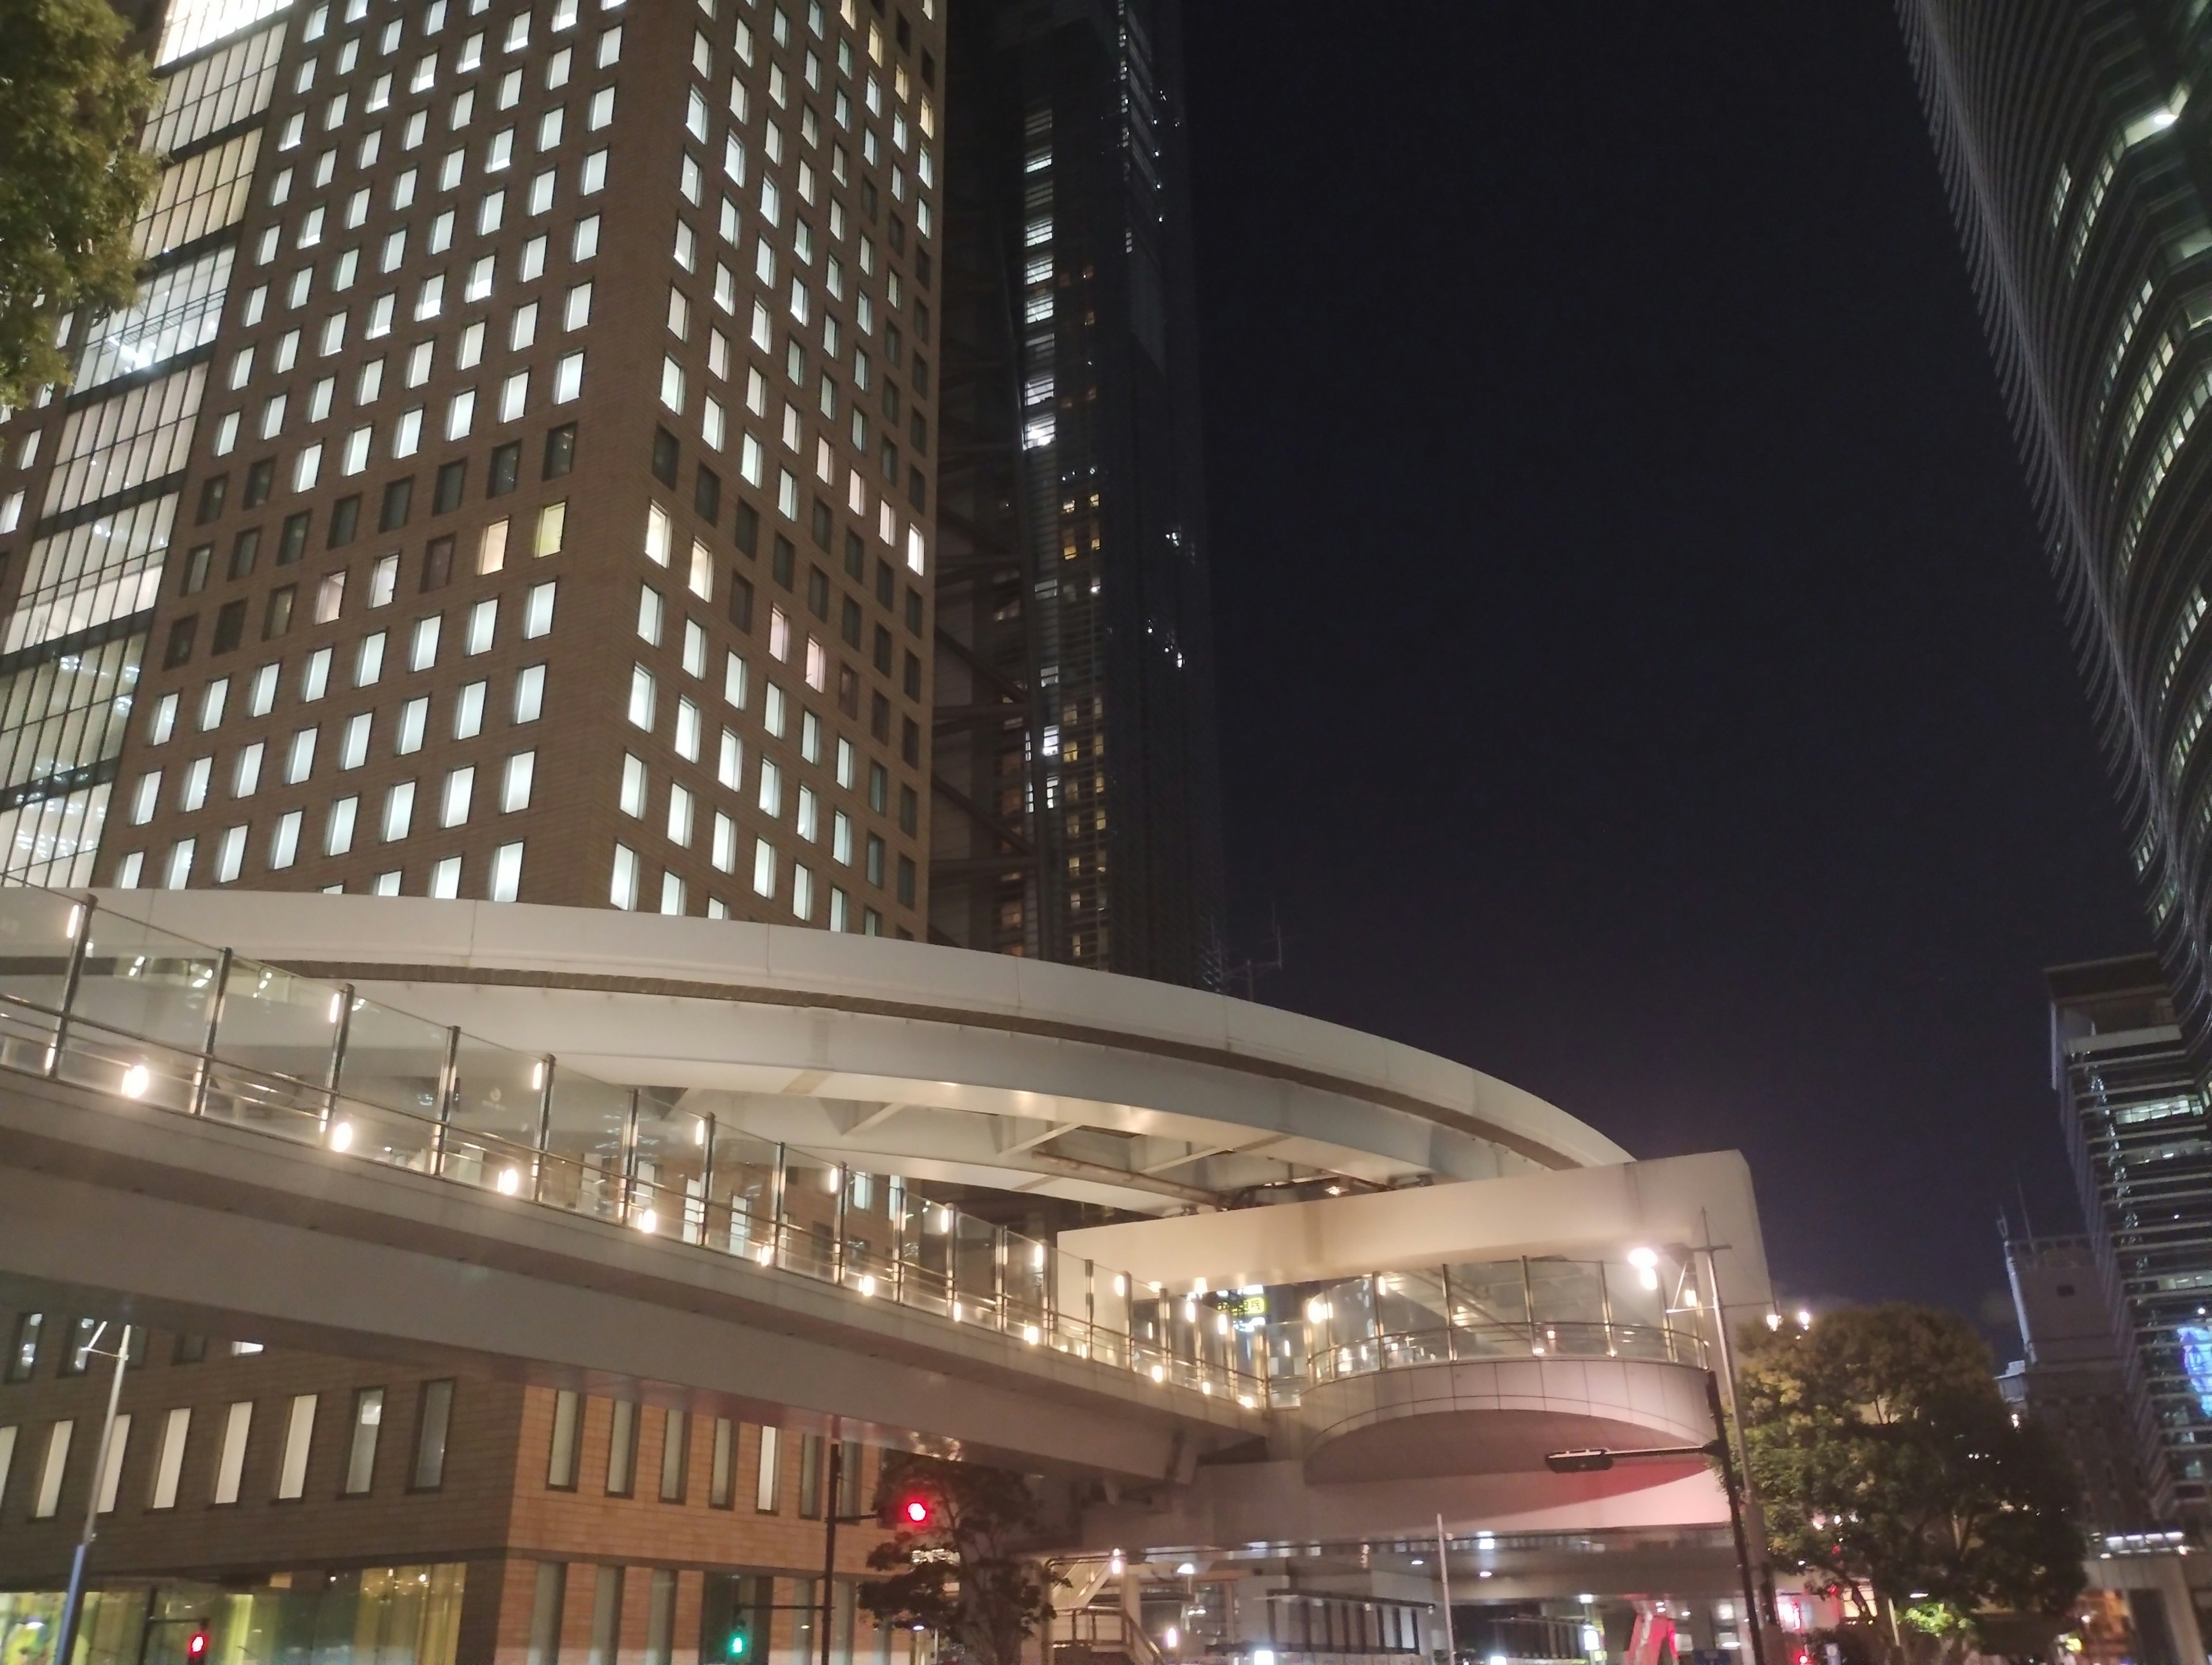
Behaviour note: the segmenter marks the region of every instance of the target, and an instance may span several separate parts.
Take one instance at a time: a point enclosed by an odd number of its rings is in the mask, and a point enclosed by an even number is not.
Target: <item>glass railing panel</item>
[[[214,1118],[259,1126],[292,1136],[319,1137],[326,1119],[338,1021],[344,997],[338,988],[249,960],[234,959],[223,991],[203,1112]],[[312,1133],[302,1131],[308,1119],[314,1124]]]
[[[0,1032],[16,1038],[52,1026],[37,1023],[34,1014],[56,1012],[62,1003],[74,935],[82,921],[82,904],[58,893],[15,887],[0,890]],[[32,1010],[9,1015],[7,1006],[19,1005]]]
[[[117,1033],[104,1027],[86,1024],[73,1025],[57,1068],[58,1078],[152,1107],[190,1114],[194,1104],[201,1063],[195,1052]]]
[[[540,1200],[593,1218],[612,1220],[620,1218],[623,1199],[623,1169],[631,1094],[558,1064],[553,1068],[553,1088],[548,1142],[539,1183]]]
[[[357,995],[351,1000],[337,1085],[341,1097],[394,1110],[434,1122],[440,1116],[440,1091],[444,1082],[450,1031],[444,1027]]]
[[[1378,1273],[1375,1279],[1375,1303],[1377,1332],[1383,1334],[1410,1334],[1430,1331],[1441,1332],[1447,1328],[1447,1298],[1442,1267],[1398,1270]]]
[[[1339,1346],[1371,1338],[1376,1333],[1373,1280],[1364,1277],[1341,1280],[1316,1288],[1306,1306],[1316,1326],[1312,1345],[1317,1347]]]
[[[953,1218],[952,1269],[956,1316],[968,1322],[998,1323],[999,1231],[986,1222],[956,1212]]]
[[[442,1167],[443,1176],[510,1195],[528,1196],[533,1186],[546,1063],[543,1057],[496,1047],[463,1034],[455,1050],[453,1079]]]
[[[1531,1259],[1528,1263],[1532,1319],[1540,1325],[1552,1323],[1602,1324],[1606,1316],[1606,1292],[1598,1262],[1554,1258]]]
[[[333,1101],[329,1089],[343,995],[340,989],[248,960],[232,960],[216,1016],[216,1040],[200,1099],[203,1115],[294,1139],[320,1140],[328,1128]]]
[[[1099,1338],[1110,1335],[1117,1338],[1125,1354],[1131,1326],[1131,1280],[1126,1273],[1094,1265],[1090,1278],[1094,1347],[1101,1345]]]
[[[109,910],[94,909],[89,921],[84,957],[70,1011],[71,1026],[95,1025],[144,1041],[197,1054],[205,1048],[221,960],[221,951],[153,928]]]
[[[828,1280],[835,1278],[837,1258],[837,1225],[844,1170],[841,1164],[821,1157],[787,1150],[783,1200],[781,1265],[805,1276]]]
[[[632,1160],[634,1184],[653,1187],[652,1219],[646,1220],[634,1200],[630,1224],[641,1230],[694,1243],[702,1241],[707,1218],[706,1188],[710,1127],[704,1116],[679,1107],[678,1093],[670,1090],[647,1090],[640,1092]]]
[[[846,1285],[872,1296],[890,1291],[897,1258],[900,1187],[890,1176],[851,1170],[844,1176],[842,1275]]]
[[[1051,1251],[1045,1243],[1010,1231],[1005,1236],[1003,1281],[1007,1328],[1020,1333],[1024,1340],[1042,1340],[1049,1319],[1048,1293],[1052,1279]]]
[[[1479,1322],[1455,1326],[1449,1340],[1453,1357],[1464,1360],[1530,1357],[1531,1342],[1528,1331],[1522,1326]]]
[[[706,1243],[715,1249],[759,1262],[764,1255],[772,1261],[774,1196],[777,1161],[776,1145],[718,1121],[713,1131],[713,1174],[707,1212]]]
[[[954,1299],[952,1272],[957,1213],[953,1207],[908,1186],[902,1188],[900,1201],[901,1299],[903,1303],[949,1317]]]
[[[425,1173],[433,1171],[438,1129],[434,1120],[365,1100],[340,1100],[322,1137],[328,1149],[361,1159]]]
[[[1602,1267],[1612,1321],[1617,1325],[1646,1325],[1656,1328],[1666,1324],[1668,1297],[1679,1280],[1680,1267],[1668,1258],[1653,1254],[1648,1265],[1610,1261]]]
[[[1446,1267],[1454,1324],[1460,1327],[1486,1325],[1525,1325],[1528,1319],[1528,1289],[1522,1261],[1516,1260],[1454,1264]]]

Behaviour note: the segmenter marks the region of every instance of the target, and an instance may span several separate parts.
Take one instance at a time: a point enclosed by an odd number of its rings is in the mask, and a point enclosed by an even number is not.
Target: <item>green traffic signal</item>
[[[728,1637],[726,1653],[726,1659],[731,1662],[741,1662],[746,1659],[749,1654],[749,1635],[742,1629],[732,1631]]]

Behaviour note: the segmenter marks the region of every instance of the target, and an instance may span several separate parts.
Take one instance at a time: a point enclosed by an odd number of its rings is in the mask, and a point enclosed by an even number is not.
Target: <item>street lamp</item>
[[[1698,1445],[1629,1449],[1583,1448],[1548,1453],[1544,1461],[1556,1474],[1605,1472],[1620,1461],[1697,1457],[1718,1461],[1729,1510],[1753,1665],[1765,1665],[1745,1525],[1742,1492],[1726,1434],[1717,1378],[1709,1370],[1705,1374],[1709,1407],[1717,1435],[1711,1441]]]
[[[89,1548],[95,1536],[97,1519],[130,1342],[130,1325],[123,1326],[120,1342],[112,1356],[96,1347],[107,1325],[103,1319],[82,1352],[82,1357],[112,1357],[116,1361],[92,1474],[83,1528],[75,1550],[52,1662],[56,1665],[68,1665],[79,1626],[86,1566]]]

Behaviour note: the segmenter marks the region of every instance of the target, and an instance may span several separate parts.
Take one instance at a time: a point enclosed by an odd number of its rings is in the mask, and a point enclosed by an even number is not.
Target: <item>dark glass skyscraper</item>
[[[2200,1080],[2212,1058],[2212,422],[2203,420],[2212,397],[2212,7],[2196,0],[1899,0],[1900,12],[2057,575],[2124,805],[2130,849]]]
[[[969,0],[949,17],[946,199],[931,921],[934,939],[1205,987],[1219,982],[1221,876],[1206,553],[1176,0]]]

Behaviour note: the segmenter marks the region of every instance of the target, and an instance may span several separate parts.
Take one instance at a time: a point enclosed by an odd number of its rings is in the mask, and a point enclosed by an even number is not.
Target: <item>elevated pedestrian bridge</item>
[[[1033,1193],[1163,1212],[1220,1207],[1273,1186],[1355,1188],[1568,1170],[1624,1154],[1547,1104],[1437,1059],[1217,997],[933,948],[723,922],[380,898],[125,892],[80,896],[0,890],[0,1299],[123,1311],[150,1322],[350,1353],[449,1358],[477,1370],[729,1405],[772,1420],[832,1419],[888,1439],[932,1436],[1010,1461],[1135,1480],[1186,1479],[1206,1455],[1265,1443],[1329,1476],[1322,1446],[1390,1420],[1397,1397],[1346,1389],[1353,1379],[1407,1366],[1562,1354],[1701,1368],[1704,1342],[1658,1314],[1444,1305],[1437,1333],[1285,1311],[1252,1322],[1255,1294],[1138,1277],[1014,1228]]]

